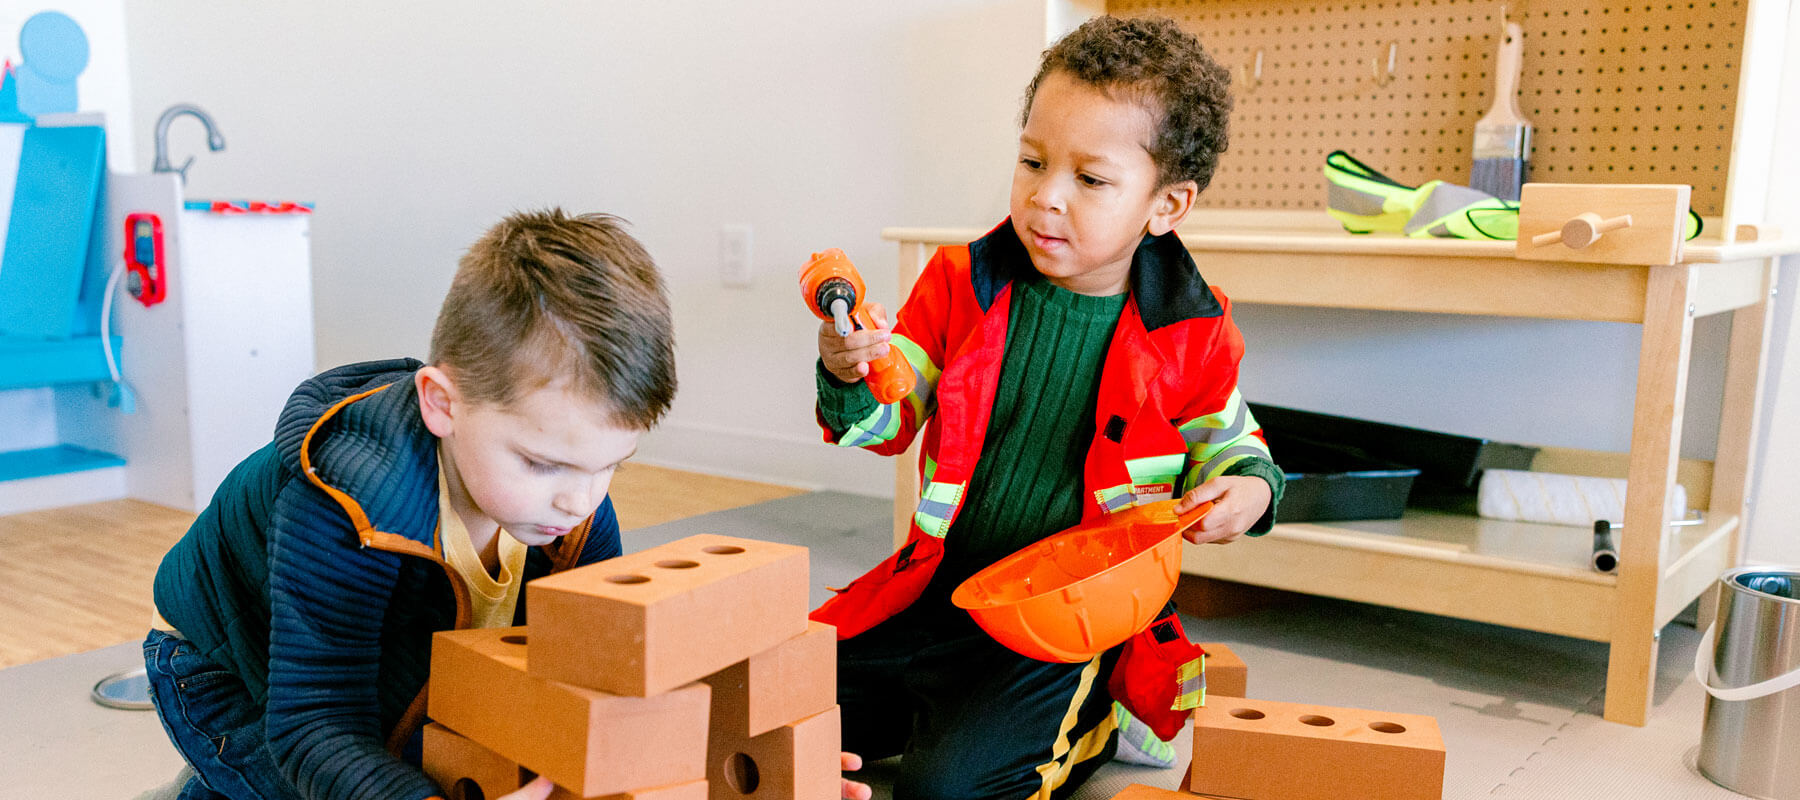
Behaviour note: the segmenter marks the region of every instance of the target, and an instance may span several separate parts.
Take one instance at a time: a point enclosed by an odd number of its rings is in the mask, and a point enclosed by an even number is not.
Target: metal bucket
[[[1707,778],[1734,792],[1768,800],[1800,800],[1800,622],[1800,567],[1764,567],[1737,568],[1720,576],[1718,612],[1713,626],[1704,633],[1696,654],[1695,675],[1708,694],[1698,767]]]

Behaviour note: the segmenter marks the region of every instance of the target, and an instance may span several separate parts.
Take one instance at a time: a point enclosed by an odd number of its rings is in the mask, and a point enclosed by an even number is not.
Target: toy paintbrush
[[[1473,162],[1470,184],[1472,188],[1506,200],[1518,201],[1531,150],[1531,125],[1522,115],[1517,98],[1523,51],[1522,28],[1518,23],[1507,22],[1494,69],[1496,88],[1492,107],[1476,126],[1474,135]]]

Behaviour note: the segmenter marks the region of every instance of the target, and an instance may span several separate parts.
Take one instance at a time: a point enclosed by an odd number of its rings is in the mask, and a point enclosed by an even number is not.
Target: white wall
[[[1628,450],[1641,329],[1636,325],[1239,305],[1233,309],[1249,347],[1240,383],[1247,396],[1260,401],[1505,441],[1611,451]],[[1697,320],[1684,435],[1684,456],[1711,459],[1722,392],[1721,362],[1730,327],[1722,317]]]
[[[311,199],[319,365],[425,352],[432,320],[460,251],[508,210],[553,204],[626,216],[668,275],[675,305],[681,390],[671,417],[645,445],[644,459],[797,483],[882,493],[891,483],[889,461],[820,444],[811,415],[815,323],[798,298],[794,277],[810,252],[837,245],[861,265],[876,298],[895,304],[895,248],[877,235],[887,225],[965,225],[1004,216],[1019,97],[1043,42],[1042,0],[938,0],[902,3],[780,2],[441,2],[230,4],[178,0],[128,3],[131,63],[140,131],[170,102],[192,101],[211,111],[231,146],[222,153],[201,153],[189,175],[189,196]],[[750,289],[723,288],[717,275],[718,229],[733,222],[754,225],[755,283]]]
[[[894,247],[877,237],[883,226],[982,226],[1004,216],[1018,101],[1049,27],[1065,23],[1040,0],[939,0],[885,4],[810,2],[515,3],[417,2],[228,6],[186,0],[126,5],[139,131],[171,102],[194,101],[213,112],[232,147],[198,158],[189,183],[191,195],[316,200],[313,247],[319,364],[424,352],[432,318],[457,256],[480,229],[510,209],[550,204],[624,214],[669,275],[675,302],[682,389],[670,419],[645,443],[645,460],[799,484],[884,494],[891,484],[889,461],[820,445],[811,419],[813,323],[796,298],[793,276],[810,251],[843,246],[862,267],[877,299],[894,303]],[[1506,440],[1619,451],[1628,447],[1638,330],[1633,326],[1245,306],[1237,312],[1250,342],[1244,388],[1258,399]],[[1709,459],[1717,424],[1724,319],[1699,323],[1684,454]],[[718,228],[736,222],[755,226],[755,285],[748,289],[723,288],[717,274]],[[1762,551],[1774,502],[1762,502],[1751,538],[1753,558]],[[1764,431],[1798,439],[1779,419]],[[148,135],[140,138],[140,162],[148,163]]]
[[[0,391],[0,452],[41,448],[56,445],[57,439],[54,392],[50,387],[40,388],[28,388]]]
[[[1761,410],[1760,439],[1752,481],[1745,558],[1751,562],[1800,565],[1800,493],[1794,490],[1800,483],[1800,325],[1795,324],[1800,300],[1800,257],[1783,258],[1774,319],[1770,337],[1766,383]]]
[[[1746,556],[1749,561],[1800,565],[1800,493],[1794,490],[1800,483],[1800,325],[1795,324],[1800,307],[1800,255],[1783,259],[1768,354],[1768,368],[1761,409],[1761,438],[1752,485]],[[1800,149],[1789,144],[1775,148],[1768,201],[1768,218],[1791,234],[1800,233],[1800,191],[1795,191],[1795,182],[1800,179]],[[1786,58],[1782,80],[1784,90],[1775,123],[1777,143],[1800,142],[1800,6],[1795,6],[1787,19]]]

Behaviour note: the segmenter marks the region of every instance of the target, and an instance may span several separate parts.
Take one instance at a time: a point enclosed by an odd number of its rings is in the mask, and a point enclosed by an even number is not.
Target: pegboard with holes
[[[1413,185],[1434,179],[1468,183],[1474,126],[1492,104],[1503,13],[1525,29],[1519,105],[1534,129],[1528,181],[1691,184],[1693,209],[1704,215],[1719,215],[1724,201],[1746,13],[1743,0],[1628,2],[1597,0],[1400,0],[1324,3],[1295,0],[1112,0],[1107,11],[1121,16],[1167,15],[1198,36],[1211,54],[1232,71],[1236,101],[1228,150],[1199,205],[1212,208],[1311,209],[1324,207],[1322,167],[1327,154],[1340,148],[1400,181]]]

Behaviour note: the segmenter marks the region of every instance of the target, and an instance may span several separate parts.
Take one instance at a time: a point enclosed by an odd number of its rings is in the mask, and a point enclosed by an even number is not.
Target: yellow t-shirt
[[[483,565],[464,524],[451,507],[446,477],[440,464],[439,477],[439,519],[438,534],[445,559],[456,572],[461,575],[469,589],[471,605],[471,627],[478,628],[508,627],[512,625],[517,602],[523,582],[522,578],[528,547],[503,529],[497,531],[499,564],[498,576],[491,576]]]

